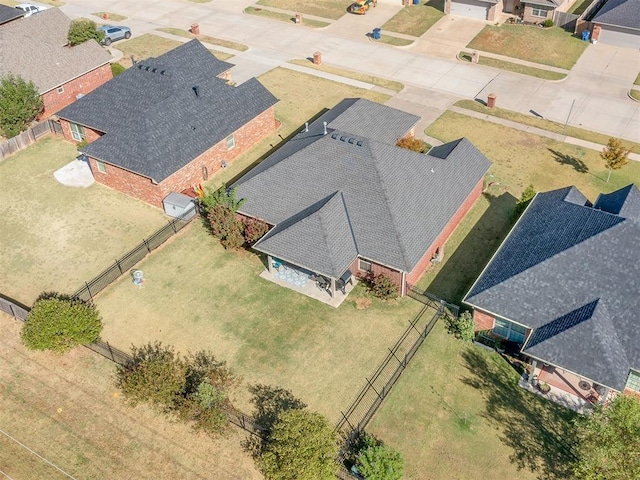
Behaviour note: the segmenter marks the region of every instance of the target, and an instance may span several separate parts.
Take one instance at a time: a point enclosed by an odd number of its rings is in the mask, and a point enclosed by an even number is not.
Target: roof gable
[[[593,207],[619,216],[637,221],[640,221],[640,190],[632,184],[617,191],[607,194],[600,194]]]
[[[616,26],[631,28],[640,30],[640,0],[607,0],[601,8],[591,20],[594,22]]]

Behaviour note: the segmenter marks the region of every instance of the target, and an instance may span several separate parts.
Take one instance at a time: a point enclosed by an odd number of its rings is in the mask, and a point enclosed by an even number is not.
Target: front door
[[[504,3],[504,12],[507,13],[512,13],[514,12],[514,8],[515,0],[505,0]]]

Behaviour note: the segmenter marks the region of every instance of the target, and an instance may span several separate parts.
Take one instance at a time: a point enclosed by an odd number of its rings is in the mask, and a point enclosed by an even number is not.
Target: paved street
[[[234,80],[240,81],[285,63],[291,59],[310,57],[314,51],[320,51],[326,63],[403,82],[409,89],[399,95],[395,102],[409,102],[419,98],[440,100],[426,106],[424,101],[418,102],[430,116],[459,98],[485,98],[490,93],[497,94],[499,106],[525,113],[535,112],[543,117],[563,123],[568,120],[570,124],[640,142],[640,104],[629,99],[626,93],[640,69],[640,52],[601,44],[590,45],[570,75],[563,81],[553,82],[457,61],[454,56],[485,23],[468,19],[446,16],[410,47],[393,47],[371,41],[365,34],[391,18],[402,6],[387,0],[364,16],[346,15],[325,29],[312,29],[244,14],[242,9],[254,3],[249,0],[213,0],[209,3],[199,4],[176,0],[153,1],[149,0],[117,0],[109,2],[102,0],[69,0],[62,10],[71,17],[86,16],[92,12],[107,10],[128,16],[125,22],[138,35],[168,26],[186,29],[193,23],[198,23],[202,34],[240,42],[251,46],[248,51],[237,54],[231,61],[238,66],[233,71]]]

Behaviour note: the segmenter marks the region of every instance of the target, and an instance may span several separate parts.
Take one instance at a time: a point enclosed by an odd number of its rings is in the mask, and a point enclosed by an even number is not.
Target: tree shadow
[[[576,414],[570,410],[546,400],[517,387],[517,377],[513,371],[513,367],[501,357],[489,356],[472,347],[463,352],[462,357],[470,375],[461,381],[466,384],[481,391],[486,404],[484,417],[501,430],[499,439],[514,451],[510,458],[519,470],[525,469],[537,474],[537,478],[556,480],[572,478],[571,464],[575,459],[571,439],[575,437],[573,422]]]
[[[550,148],[548,149],[554,157],[555,161],[563,165],[567,165],[572,167],[576,172],[581,173],[589,173],[589,169],[587,165],[581,160],[575,157],[557,151]]]
[[[511,216],[516,203],[516,198],[506,191],[498,196],[488,193],[482,194],[490,203],[489,207],[471,229],[452,255],[440,266],[435,268],[440,268],[426,290],[431,293],[452,303],[460,303],[463,297],[479,275],[511,228]]]
[[[292,394],[292,392],[283,388],[269,385],[257,384],[248,387],[252,397],[251,401],[254,406],[253,418],[262,426],[268,430],[272,428],[281,413],[291,410],[307,408],[306,404]]]

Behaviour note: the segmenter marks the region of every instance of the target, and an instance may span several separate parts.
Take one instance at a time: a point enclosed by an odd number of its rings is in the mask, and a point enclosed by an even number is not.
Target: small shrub
[[[266,234],[269,230],[269,225],[261,220],[255,219],[247,219],[244,223],[244,239],[247,245],[251,246]]]
[[[465,311],[457,318],[454,317],[448,314],[444,318],[446,330],[455,337],[461,340],[468,342],[473,341],[475,335],[474,332],[474,323],[472,315],[469,311]]]
[[[550,385],[545,382],[540,382],[538,385],[540,392],[544,394],[549,393],[550,389]]]
[[[387,274],[381,273],[382,274],[375,275],[371,281],[371,289],[375,297],[385,300],[397,298],[398,294],[398,287],[394,281]]]
[[[34,304],[22,329],[21,338],[27,348],[35,350],[51,350],[58,353],[64,353],[77,346],[91,343],[98,339],[103,327],[98,310],[95,306],[82,300],[52,292],[42,294]]]
[[[404,465],[404,461],[400,453],[386,446],[381,442],[376,445],[371,445],[360,451],[356,459],[356,467],[359,473],[367,480],[401,480],[403,477]]]
[[[84,149],[89,143],[87,140],[82,140],[76,144],[76,148],[78,152],[82,152]]]
[[[516,204],[512,217],[512,221],[517,221],[537,193],[533,185],[529,185],[523,192]]]
[[[126,70],[124,66],[116,62],[110,64],[110,66],[112,73],[113,77],[115,77],[119,75],[125,71]]]
[[[547,18],[543,23],[543,25],[545,28],[549,28],[554,26],[554,23],[552,19]]]
[[[422,140],[412,136],[400,138],[396,144],[396,146],[413,151],[420,153],[424,153],[428,152],[431,147],[429,144]]]

